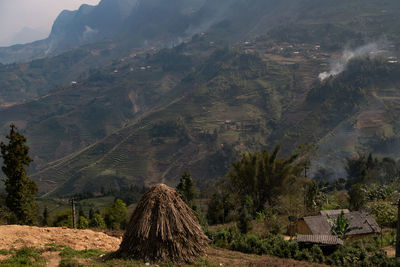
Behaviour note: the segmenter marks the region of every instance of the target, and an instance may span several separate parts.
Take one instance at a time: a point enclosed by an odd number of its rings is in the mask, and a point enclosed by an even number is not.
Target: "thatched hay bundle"
[[[142,198],[135,210],[131,218],[119,249],[116,253],[118,257],[126,257],[140,259],[153,262],[165,261],[182,262],[188,262],[204,255],[208,246],[209,240],[203,232],[196,217],[193,212],[181,199],[177,192],[173,189],[163,184],[158,184],[151,188]]]

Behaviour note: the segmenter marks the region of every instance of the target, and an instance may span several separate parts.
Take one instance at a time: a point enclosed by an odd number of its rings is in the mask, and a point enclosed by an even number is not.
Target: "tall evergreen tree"
[[[93,217],[95,213],[94,209],[93,208],[92,206],[89,211],[89,219],[90,221]]]
[[[10,223],[25,224],[37,224],[38,212],[34,197],[38,192],[37,186],[27,175],[26,167],[33,161],[29,156],[29,148],[26,144],[26,138],[18,132],[15,126],[11,123],[10,128],[11,128],[10,133],[6,137],[9,141],[8,145],[2,142],[0,144],[1,153],[3,158],[3,165],[2,170],[6,176],[5,183],[7,195],[6,200],[6,205],[13,215],[10,219]]]
[[[49,226],[49,215],[47,206],[46,206],[43,212],[43,218],[42,225],[45,226]]]
[[[194,199],[195,201],[196,194],[197,194],[193,179],[190,173],[186,171],[185,171],[182,177],[181,178],[179,183],[176,188],[182,199],[186,204],[194,210],[198,209],[197,208]]]

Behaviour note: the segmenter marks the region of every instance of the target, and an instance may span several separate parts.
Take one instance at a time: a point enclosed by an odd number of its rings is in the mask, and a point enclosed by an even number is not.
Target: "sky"
[[[63,10],[74,10],[78,9],[80,5],[85,4],[96,5],[101,0],[0,0],[0,46],[6,46],[14,44],[16,40],[33,41],[28,39],[39,39],[46,38],[51,31],[51,27],[58,14]],[[32,32],[26,31],[21,37],[21,30],[26,27],[36,30]]]

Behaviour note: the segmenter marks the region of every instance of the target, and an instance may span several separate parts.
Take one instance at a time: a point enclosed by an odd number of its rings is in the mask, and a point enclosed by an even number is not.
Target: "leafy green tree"
[[[307,210],[312,211],[318,206],[317,201],[317,199],[319,191],[318,185],[316,182],[312,181],[311,180],[310,184],[306,185],[305,201],[305,205],[307,209]]]
[[[350,218],[346,218],[344,213],[342,210],[341,213],[337,216],[336,220],[334,220],[330,217],[328,215],[328,220],[331,225],[331,230],[332,234],[337,236],[342,239],[345,239],[347,234],[352,231],[360,228],[358,227],[350,227],[350,223],[351,219]]]
[[[384,183],[387,176],[385,168],[389,168],[391,164],[389,159],[385,159],[385,161],[380,161],[372,156],[370,153],[368,156],[362,155],[357,158],[348,159],[345,167],[347,174],[347,179],[346,188],[348,189],[354,184],[360,183],[361,184],[370,184],[375,182]],[[388,176],[388,179],[392,179],[393,177]]]
[[[185,171],[182,177],[181,178],[179,183],[176,188],[180,196],[185,203],[194,210],[197,210],[197,205],[196,207],[195,199],[197,195],[197,191],[195,187],[194,181],[190,173],[186,171]]]
[[[279,158],[278,154],[280,150],[280,146],[276,146],[275,150],[271,154],[266,151],[259,153],[247,153],[243,154],[241,160],[232,164],[233,168],[227,175],[231,183],[233,192],[237,193],[240,196],[249,195],[253,200],[255,211],[263,211],[266,203],[270,204],[272,206],[282,191],[284,183],[290,178],[298,176],[304,167],[295,163],[297,156],[293,156],[289,158]]]
[[[365,156],[361,155],[360,157],[356,158],[350,158],[346,159],[346,164],[345,169],[347,173],[347,181],[346,185],[348,189],[349,188],[354,184],[359,183],[365,183],[367,179],[367,175],[368,171],[367,166],[367,160]]]
[[[241,233],[245,234],[252,229],[252,222],[253,216],[252,216],[254,208],[252,198],[248,195],[243,198],[239,212],[239,216],[238,227]]]
[[[355,184],[351,186],[349,191],[348,193],[349,197],[349,201],[350,207],[352,210],[359,210],[363,208],[367,201],[367,194],[366,190],[363,185],[359,184]]]
[[[115,199],[111,207],[106,210],[105,215],[105,222],[107,226],[107,228],[112,229],[122,229],[125,227],[127,218],[128,212],[125,202],[120,199],[116,198],[118,199]]]
[[[393,228],[396,227],[397,219],[397,207],[390,202],[391,201],[387,201],[377,200],[379,201],[375,201],[369,202],[366,206],[366,210],[371,213],[371,214],[375,219],[378,224],[382,227],[389,227]]]
[[[5,199],[6,197],[2,195],[0,195],[0,225],[7,224],[8,219],[10,216],[10,212],[7,208],[5,204]]]
[[[86,216],[83,209],[82,205],[79,205],[78,213],[78,217],[85,217],[86,219]]]
[[[10,223],[25,224],[32,225],[37,223],[38,215],[38,209],[34,197],[38,192],[37,186],[27,175],[26,167],[33,161],[29,156],[29,148],[26,144],[26,138],[18,132],[15,126],[11,123],[10,128],[11,128],[10,133],[5,137],[9,140],[8,144],[1,142],[0,147],[4,163],[2,170],[6,176],[5,185],[7,194],[6,201],[6,205],[13,215],[10,219]]]
[[[89,228],[89,221],[86,217],[80,216],[79,215],[78,224],[78,229],[85,229]]]
[[[93,208],[92,206],[89,211],[89,219],[90,221],[93,217],[95,213],[94,209]]]
[[[54,215],[53,221],[52,225],[55,227],[67,227],[72,228],[73,226],[72,213],[70,209],[66,209]]]
[[[224,202],[222,197],[220,194],[214,193],[211,198],[208,204],[207,215],[207,219],[210,224],[214,224],[223,223],[225,222],[225,215]]]
[[[105,221],[104,220],[102,216],[98,213],[94,213],[92,218],[89,223],[89,226],[93,228],[105,229],[106,227]]]

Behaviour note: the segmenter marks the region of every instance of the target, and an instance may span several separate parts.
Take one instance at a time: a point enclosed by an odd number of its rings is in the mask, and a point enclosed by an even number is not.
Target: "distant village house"
[[[381,229],[375,220],[367,213],[362,212],[358,211],[349,212],[348,210],[328,210],[324,211],[320,211],[320,215],[314,216],[310,216],[299,219],[297,226],[297,231],[298,235],[317,235],[328,236],[332,235],[331,230],[332,227],[328,220],[328,217],[335,221],[339,214],[343,211],[345,218],[349,218],[350,228],[355,228],[350,231],[347,235],[349,239],[357,239],[361,238],[381,232]]]

